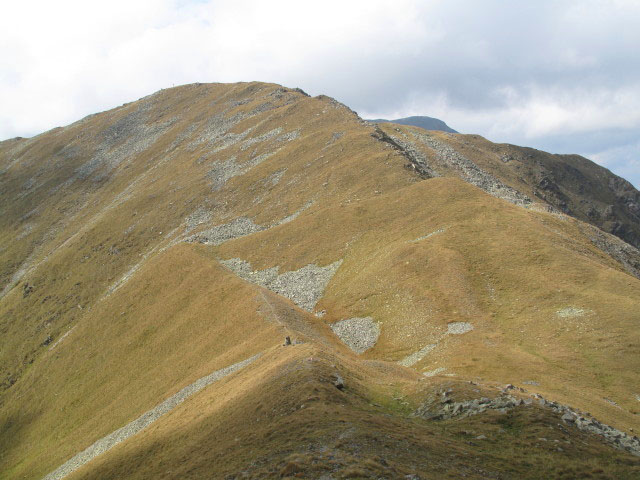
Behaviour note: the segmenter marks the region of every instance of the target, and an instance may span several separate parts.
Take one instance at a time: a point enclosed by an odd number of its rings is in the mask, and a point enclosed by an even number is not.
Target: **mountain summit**
[[[254,82],[233,84],[193,84],[169,89],[31,138],[0,141],[0,479],[219,478],[639,478],[640,442],[634,434],[640,427],[640,273],[638,192],[622,179],[581,157],[553,155],[512,145],[497,145],[477,136],[432,131],[391,123],[372,124],[331,98],[271,84]]]

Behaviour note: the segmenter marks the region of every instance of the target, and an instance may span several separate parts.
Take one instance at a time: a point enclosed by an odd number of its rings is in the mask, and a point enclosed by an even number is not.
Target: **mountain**
[[[380,119],[368,120],[373,123],[394,123],[403,125],[414,126],[429,130],[442,131],[452,133],[458,133],[458,132],[450,128],[446,123],[439,119],[426,116],[413,116],[392,120]]]
[[[179,478],[639,478],[640,441],[634,436],[640,426],[640,255],[629,233],[637,232],[637,192],[622,179],[580,157],[551,155],[520,147],[493,144],[478,136],[433,132],[396,124],[371,124],[337,101],[272,84],[256,83],[194,84],[169,89],[28,139],[0,141],[0,479]]]

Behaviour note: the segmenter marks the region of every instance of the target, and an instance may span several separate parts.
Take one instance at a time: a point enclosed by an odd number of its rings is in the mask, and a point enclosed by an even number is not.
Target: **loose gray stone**
[[[470,331],[474,328],[470,323],[466,322],[452,322],[448,324],[447,329],[447,334],[460,335],[466,333]]]
[[[252,271],[250,263],[238,258],[234,258],[227,260],[222,260],[221,263],[245,280],[265,287],[290,299],[300,307],[311,312],[322,296],[329,282],[341,264],[342,259],[323,267],[312,264],[307,265],[298,270],[278,274],[279,267],[273,267],[260,271]]]
[[[461,402],[452,402],[447,393],[442,391],[441,399],[437,399],[432,396],[420,407],[413,414],[429,419],[438,420],[448,419],[454,417],[465,417],[480,414],[491,409],[505,412],[514,408],[526,408],[532,405],[532,398],[522,399],[504,393],[493,399],[485,398],[468,400]],[[562,421],[583,431],[598,435],[605,441],[620,449],[624,450],[636,456],[640,456],[640,439],[607,425],[601,423],[586,413],[580,413],[565,405],[561,405],[556,402],[545,400],[540,394],[532,394],[533,398],[538,400],[539,405],[550,410],[560,416]]]
[[[245,360],[216,371],[198,380],[167,399],[151,410],[146,412],[135,420],[121,428],[104,437],[70,459],[57,469],[45,476],[43,480],[60,480],[101,454],[105,452],[139,432],[176,407],[189,397],[216,381],[243,368],[257,359],[262,354],[258,354]]]
[[[264,227],[256,224],[248,217],[239,217],[228,223],[215,226],[190,237],[187,241],[196,242],[213,245],[220,245],[227,241],[245,236],[264,230]]]
[[[377,341],[380,334],[380,326],[370,317],[362,317],[364,318],[354,317],[356,318],[345,319],[331,325],[333,332],[350,348],[355,352],[360,354],[373,347]]]
[[[559,318],[568,318],[579,317],[584,316],[587,312],[586,310],[570,306],[557,311],[556,314]]]
[[[440,367],[433,370],[425,372],[422,374],[426,377],[432,377],[442,373],[446,371],[447,370],[443,367]]]
[[[444,233],[446,230],[445,228],[441,228],[422,236],[417,238],[409,242],[412,243],[416,243],[431,237],[438,234]]]
[[[409,367],[415,364],[421,360],[438,345],[436,344],[430,344],[411,354],[406,357],[402,360],[398,362],[401,366]]]

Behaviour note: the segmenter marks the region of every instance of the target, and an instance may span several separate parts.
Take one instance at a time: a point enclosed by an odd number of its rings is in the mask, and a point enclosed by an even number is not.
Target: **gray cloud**
[[[494,141],[516,143],[561,153],[585,154],[640,186],[640,56],[636,53],[640,40],[640,3],[633,0],[604,0],[512,2],[504,0],[390,1],[327,1],[317,5],[309,2],[240,0],[228,1],[114,0],[100,10],[86,2],[72,1],[10,6],[0,20],[0,138],[32,134],[147,94],[160,88],[189,82],[260,80],[301,87],[313,94],[328,93],[367,117],[394,117],[423,114],[442,118],[459,131],[479,133]],[[28,24],[21,19],[34,17],[32,11],[41,12]]]

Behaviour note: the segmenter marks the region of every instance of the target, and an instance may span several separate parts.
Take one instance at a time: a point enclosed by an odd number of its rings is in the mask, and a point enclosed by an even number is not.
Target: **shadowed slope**
[[[381,128],[397,141],[404,142],[425,155],[425,161],[443,175],[465,176],[465,163],[471,163],[503,183],[528,196],[549,205],[557,210],[594,225],[621,238],[636,248],[640,247],[640,193],[628,182],[595,163],[577,155],[556,155],[529,148],[505,144],[494,144],[477,135],[453,135],[382,124]],[[471,173],[472,180],[477,180],[479,175]]]

